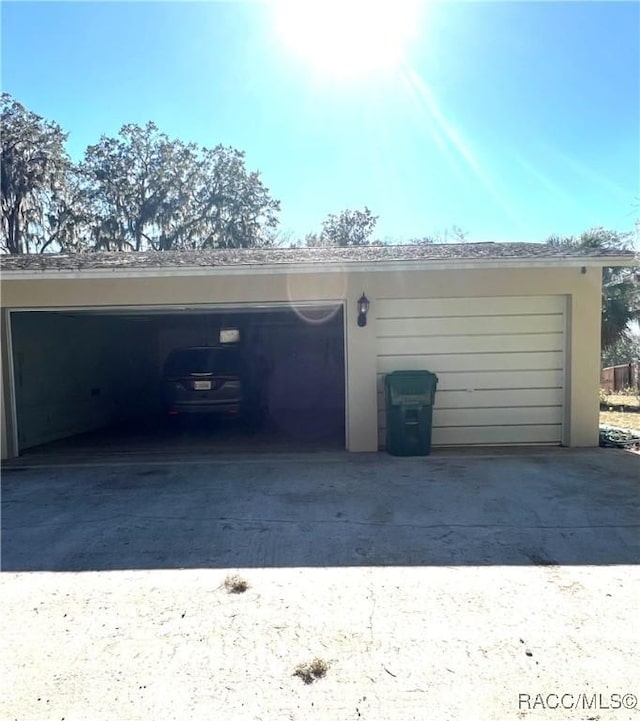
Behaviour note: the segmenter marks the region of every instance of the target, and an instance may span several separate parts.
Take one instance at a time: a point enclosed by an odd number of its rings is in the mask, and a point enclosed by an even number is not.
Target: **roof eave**
[[[478,270],[501,269],[620,267],[640,265],[640,261],[635,257],[605,256],[558,256],[542,258],[483,258],[469,259],[453,258],[415,260],[409,259],[381,261],[362,261],[315,263],[247,264],[208,266],[173,266],[89,268],[73,269],[12,270],[1,272],[3,281],[43,279],[115,278],[198,276],[244,275],[273,275],[291,273],[307,274],[311,273],[418,272],[441,270]]]

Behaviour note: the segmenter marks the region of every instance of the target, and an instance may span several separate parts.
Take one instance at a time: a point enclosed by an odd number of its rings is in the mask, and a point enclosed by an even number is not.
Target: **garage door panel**
[[[459,391],[502,390],[517,391],[527,389],[561,389],[563,385],[563,378],[564,374],[562,370],[549,370],[545,371],[509,371],[454,373],[438,372],[438,392],[449,390]],[[378,381],[380,391],[384,388],[383,374]]]
[[[423,299],[386,299],[376,302],[379,428],[385,429],[384,375],[395,370],[427,370],[437,373],[439,381],[434,410],[433,444],[561,443],[564,412],[565,338],[565,296],[539,297]]]
[[[445,428],[434,428],[432,442],[436,445],[474,445],[548,443],[560,443],[562,438],[562,425],[552,425],[494,426],[455,428],[451,427]]]
[[[439,388],[435,400],[435,408],[438,412],[445,409],[500,408],[518,407],[523,405],[527,407],[552,406],[562,407],[564,399],[564,392],[562,388],[535,389],[519,389],[515,395],[512,390],[485,390],[467,391],[443,390]],[[381,384],[378,394],[378,405],[380,413],[384,413],[384,392]]]
[[[388,355],[406,355],[464,353],[468,354],[479,353],[492,353],[498,349],[502,352],[553,351],[562,351],[564,346],[564,335],[559,333],[504,335],[448,336],[429,337],[411,336],[400,338],[378,338],[378,355],[383,358]]]
[[[562,406],[564,399],[564,392],[562,388],[549,388],[547,389],[518,389],[516,395],[510,390],[447,391],[441,391],[437,394],[436,407],[440,409],[456,408],[511,407],[515,405],[524,405],[528,407],[545,406]]]
[[[495,334],[521,334],[524,330],[528,333],[535,333],[564,332],[564,318],[561,313],[541,315],[501,315],[484,317],[481,322],[481,328],[477,317],[440,317],[382,318],[377,321],[376,331],[379,338],[386,338],[412,336],[433,336]]]
[[[433,427],[489,426],[512,425],[537,425],[560,424],[562,420],[562,406],[542,406],[540,407],[468,408],[460,409],[450,409],[434,408],[433,417]],[[386,427],[385,411],[380,410],[380,423]]]
[[[539,370],[556,370],[562,368],[563,360],[563,351],[551,351],[539,353],[505,353],[430,355],[384,356],[379,358],[378,367],[379,372],[387,373],[397,370],[429,370],[438,374],[443,373],[477,371],[490,371]]]
[[[465,317],[478,316],[530,315],[564,313],[565,303],[564,296],[512,296],[510,297],[428,298],[416,299],[378,299],[373,309],[377,319],[392,318],[421,318],[430,317],[437,318],[455,316]]]
[[[562,425],[535,425],[531,426],[497,426],[449,428],[433,428],[432,441],[433,446],[486,445],[560,444],[562,440]],[[379,433],[379,447],[384,449],[386,440],[386,430],[382,427]]]
[[[535,443],[544,444],[558,444],[562,442],[562,425],[528,425],[526,426],[498,426],[434,428],[432,434],[432,445],[437,446],[469,446],[518,445]],[[386,428],[381,428],[378,435],[379,447],[384,449],[386,441]]]
[[[549,370],[537,371],[526,371],[477,372],[467,373],[442,373],[439,377],[439,388],[443,390],[461,390],[470,389],[474,390],[505,389],[517,390],[531,388],[561,388],[563,384],[563,378],[564,374],[562,370]]]
[[[529,407],[455,409],[438,409],[434,414],[434,425],[439,427],[460,426],[481,426],[558,424],[562,422],[562,407],[557,406],[549,407]]]

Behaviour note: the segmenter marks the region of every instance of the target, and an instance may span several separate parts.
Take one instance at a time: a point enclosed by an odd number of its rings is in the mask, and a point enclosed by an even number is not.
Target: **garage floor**
[[[217,455],[221,453],[245,454],[332,451],[345,450],[344,420],[340,413],[288,413],[286,415],[286,426],[269,419],[264,424],[255,427],[237,420],[200,417],[173,419],[152,416],[128,424],[124,423],[25,449],[21,454],[24,459],[33,463],[43,463],[78,461],[109,462],[117,455],[124,459],[174,456],[179,458]]]
[[[620,450],[544,450],[508,453],[437,453],[425,459],[394,459],[384,455],[323,454],[239,457],[203,462],[151,462],[34,467],[11,463],[3,472],[2,617],[3,659],[0,664],[3,719],[95,718],[144,719],[413,719],[582,718],[633,719],[633,693],[637,699],[638,598],[640,594],[640,457]],[[328,663],[327,675],[308,685],[294,675],[295,667],[316,657]],[[250,583],[245,594],[228,594],[223,580],[236,572]],[[570,694],[577,705],[573,711],[552,706],[562,694]],[[611,694],[624,695],[625,710],[612,710]],[[551,706],[531,708],[537,693]]]

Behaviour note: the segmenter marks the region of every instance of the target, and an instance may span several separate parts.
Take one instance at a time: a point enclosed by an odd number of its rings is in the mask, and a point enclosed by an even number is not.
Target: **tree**
[[[76,166],[70,165],[64,175],[64,183],[51,194],[47,213],[44,218],[41,230],[40,243],[40,252],[59,250],[63,252],[78,252],[90,249],[90,237],[88,233],[93,218],[90,213],[86,191],[78,174]]]
[[[410,240],[409,243],[422,245],[429,244],[465,243],[468,235],[468,232],[459,226],[454,224],[450,228],[446,228],[441,232],[439,231],[430,235]]]
[[[246,171],[244,152],[225,146],[219,145],[212,149],[201,148],[199,153],[198,172],[192,180],[194,192],[187,196],[190,202],[183,207],[189,214],[182,226],[174,235],[179,247],[226,248],[243,248],[270,245],[273,232],[278,224],[279,201],[273,199],[262,181],[259,173]]]
[[[207,148],[171,139],[150,122],[143,126],[132,124],[123,126],[116,137],[102,137],[97,144],[88,147],[82,163],[73,165],[65,149],[66,135],[60,127],[27,110],[7,94],[2,94],[2,132],[1,179],[2,235],[0,250],[12,253],[94,250],[155,250],[252,247],[273,244],[278,221],[279,202],[273,199],[258,173],[246,169],[244,152],[223,145]]]
[[[605,354],[618,343],[630,337],[630,324],[640,319],[640,285],[635,271],[629,268],[609,267],[603,269],[603,280],[601,347]],[[565,246],[581,249],[628,249],[630,245],[631,233],[622,233],[601,228],[593,228],[577,236],[549,236],[547,243],[554,246]]]
[[[139,251],[153,244],[153,236],[162,204],[168,202],[176,159],[172,156],[168,138],[151,122],[144,126],[124,125],[116,138],[102,137],[98,143],[87,148],[80,170],[86,184],[87,199],[90,215],[90,233],[92,244],[98,250],[130,250]]]
[[[321,234],[317,233],[307,233],[304,238],[302,244],[303,247],[328,247],[333,246],[336,244],[332,242],[331,243],[328,239],[324,239]]]
[[[640,336],[637,332],[629,331],[629,333],[621,338],[602,353],[602,366],[606,367],[625,364],[640,359]]]
[[[286,248],[292,248],[301,247],[300,241],[294,241],[295,235],[292,230],[285,230],[276,228],[271,230],[266,231],[264,235],[264,245],[269,247]]]
[[[220,145],[210,149],[170,139],[151,122],[144,126],[124,125],[116,138],[102,137],[99,143],[87,149],[82,171],[87,183],[93,218],[92,236],[95,247],[112,250],[159,250],[250,247],[269,243],[269,234],[277,225],[279,202],[271,198],[258,173],[246,171],[243,152]]]
[[[363,210],[345,210],[337,214],[330,214],[323,222],[320,234],[308,234],[305,239],[305,244],[310,247],[327,246],[337,246],[341,247],[369,245],[371,236],[375,228],[378,218],[365,206]]]
[[[3,251],[18,254],[43,251],[49,247],[45,234],[56,216],[57,209],[67,193],[67,186],[71,169],[71,163],[64,146],[67,136],[58,124],[48,121],[28,110],[8,94],[4,92],[1,97],[1,113],[0,200],[2,212],[2,231],[1,246]]]

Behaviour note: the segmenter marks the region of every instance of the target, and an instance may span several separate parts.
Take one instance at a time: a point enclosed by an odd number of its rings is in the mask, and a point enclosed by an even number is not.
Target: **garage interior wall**
[[[0,314],[0,370],[2,374],[0,381],[0,455],[2,459],[10,457],[13,443],[13,426],[14,420],[12,410],[12,395],[13,379],[11,373],[10,351],[11,339],[9,314],[3,310]]]
[[[288,414],[295,418],[299,413],[311,415],[325,414],[333,418],[333,422],[341,428],[340,433],[344,439],[345,390],[344,345],[344,331],[342,321],[342,309],[338,308],[333,315],[329,314],[323,322],[309,322],[295,316],[269,326],[256,319],[250,337],[254,343],[249,351],[265,357],[269,374],[268,393],[268,404],[272,415],[277,415],[285,424]]]
[[[41,312],[11,313],[13,356],[19,446],[25,448],[105,426],[117,419],[133,418],[148,412],[154,397],[150,379],[154,379],[156,351],[153,336],[143,325],[139,327],[121,318],[87,317]]]

